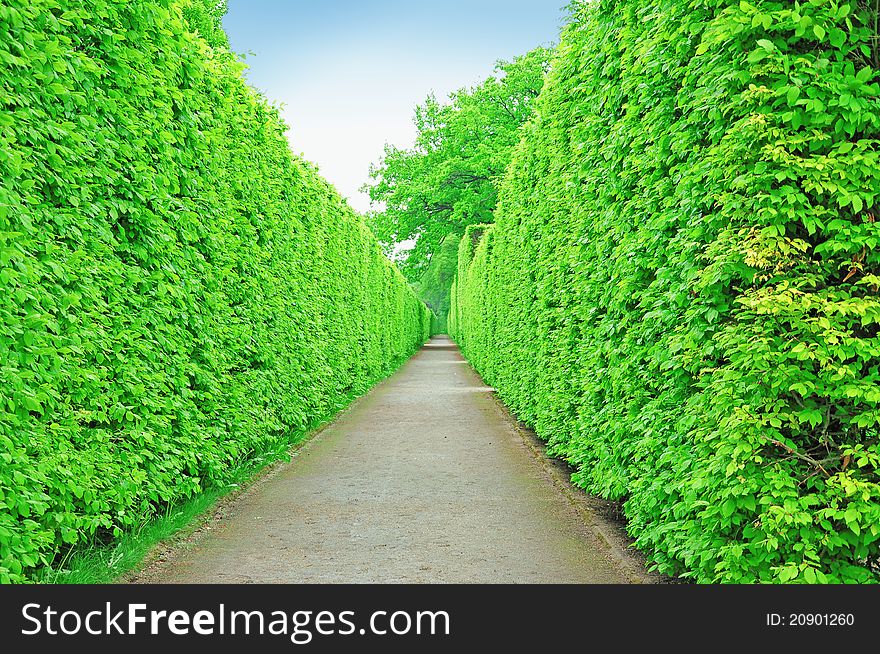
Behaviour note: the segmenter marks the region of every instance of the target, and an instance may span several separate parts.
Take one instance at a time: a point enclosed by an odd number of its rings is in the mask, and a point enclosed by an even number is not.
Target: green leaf
[[[780,569],[778,574],[779,580],[784,583],[788,582],[792,580],[798,576],[799,572],[797,568],[793,566],[785,566]]]
[[[845,511],[844,518],[848,525],[852,526],[853,523],[857,523],[861,517],[860,513],[854,508],[850,507]]]
[[[851,202],[854,213],[859,213],[863,210],[864,206],[862,199],[858,196],[855,195],[851,197]]]
[[[873,77],[874,73],[873,69],[870,67],[867,67],[860,69],[856,75],[856,79],[860,82],[867,82]]]
[[[736,509],[737,504],[735,498],[729,498],[723,502],[721,506],[721,512],[724,517],[729,517],[733,514]]]

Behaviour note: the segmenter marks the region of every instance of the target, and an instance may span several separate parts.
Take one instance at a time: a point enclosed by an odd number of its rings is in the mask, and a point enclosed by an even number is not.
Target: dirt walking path
[[[626,550],[619,528],[604,522],[582,494],[571,487],[509,418],[448,338],[436,337],[394,375],[375,387],[275,472],[259,482],[225,508],[225,515],[162,555],[134,579],[141,582],[232,583],[273,582],[474,582],[493,583],[592,582],[615,583],[652,581],[637,559]]]

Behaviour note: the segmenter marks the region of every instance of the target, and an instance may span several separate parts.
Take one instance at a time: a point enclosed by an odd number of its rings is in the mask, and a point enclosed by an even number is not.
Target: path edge
[[[648,569],[650,564],[645,553],[637,549],[631,536],[626,532],[623,520],[615,521],[602,514],[602,508],[606,510],[615,503],[587,493],[573,484],[570,478],[573,471],[566,461],[549,456],[546,451],[546,443],[540,439],[534,430],[517,418],[500,396],[495,388],[488,385],[479,373],[461,351],[457,343],[450,336],[450,341],[455,344],[472,374],[488,389],[493,404],[505,422],[510,426],[553,484],[579,516],[589,531],[624,577],[632,584],[659,584],[680,582],[675,579]]]
[[[113,584],[152,584],[151,576],[158,573],[157,567],[165,564],[167,559],[172,558],[184,548],[194,546],[211,531],[212,525],[222,522],[227,516],[235,514],[237,505],[276,476],[286,467],[295,464],[295,460],[319,441],[326,431],[358,406],[369,395],[402,369],[421,351],[424,345],[416,352],[334,414],[323,423],[306,434],[303,439],[289,447],[286,451],[289,458],[276,460],[258,469],[237,487],[225,492],[206,510],[194,518],[185,526],[170,536],[155,543],[139,563],[115,579]]]

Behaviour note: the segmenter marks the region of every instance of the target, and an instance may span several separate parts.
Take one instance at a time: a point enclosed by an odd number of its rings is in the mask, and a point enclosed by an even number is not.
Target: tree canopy
[[[365,186],[373,203],[383,204],[385,209],[370,213],[369,222],[374,232],[390,251],[397,244],[414,240],[414,247],[399,253],[399,263],[408,279],[433,298],[443,297],[442,308],[432,304],[435,311],[448,309],[448,293],[455,262],[450,258],[449,275],[437,270],[427,272],[432,259],[448,235],[460,236],[469,224],[490,222],[497,202],[497,190],[519,138],[519,129],[531,116],[533,102],[540,92],[549,63],[550,50],[540,47],[509,62],[499,61],[492,76],[473,88],[464,88],[450,95],[448,102],[442,103],[432,95],[415,109],[416,141],[409,150],[386,145],[383,158],[370,169],[371,182]],[[441,282],[443,286],[435,289],[431,282]]]

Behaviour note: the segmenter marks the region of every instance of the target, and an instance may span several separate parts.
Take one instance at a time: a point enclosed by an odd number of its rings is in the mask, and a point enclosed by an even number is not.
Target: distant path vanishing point
[[[135,577],[135,581],[161,583],[455,582],[472,583],[624,583],[651,579],[622,547],[597,534],[595,521],[571,491],[518,429],[449,339],[437,336],[395,374],[377,386],[295,454],[294,458],[224,507],[225,515],[160,557]]]

